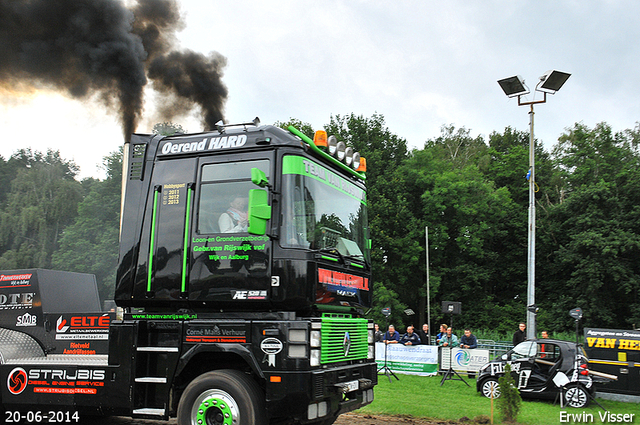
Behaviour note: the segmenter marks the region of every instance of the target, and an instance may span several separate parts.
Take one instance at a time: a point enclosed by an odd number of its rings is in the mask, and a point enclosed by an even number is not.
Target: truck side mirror
[[[251,177],[252,183],[260,187],[264,187],[268,186],[268,180],[264,171],[263,171],[255,167],[251,169]]]
[[[249,233],[259,235],[266,235],[266,223],[271,217],[271,206],[268,205],[268,193],[266,190],[258,189],[253,189],[249,191],[248,212],[249,223],[248,230]],[[252,171],[252,182],[253,180],[253,170],[257,170],[255,167]]]

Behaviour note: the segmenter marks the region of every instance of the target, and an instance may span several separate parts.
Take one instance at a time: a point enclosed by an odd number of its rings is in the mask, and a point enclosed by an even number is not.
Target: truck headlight
[[[292,342],[306,342],[306,338],[307,330],[305,329],[289,329],[289,341]]]
[[[320,347],[321,343],[321,331],[317,330],[312,330],[310,333],[310,346],[316,348]]]
[[[321,355],[320,354],[320,350],[311,350],[310,361],[310,366],[314,367],[315,366],[320,366],[320,359]]]
[[[374,359],[375,357],[375,346],[371,345],[368,346],[368,351],[367,358],[370,359]]]
[[[307,354],[306,346],[304,345],[298,345],[290,344],[288,350],[288,356],[291,358],[306,358]]]
[[[368,333],[368,344],[373,344],[374,342],[374,332],[373,330],[369,330]]]

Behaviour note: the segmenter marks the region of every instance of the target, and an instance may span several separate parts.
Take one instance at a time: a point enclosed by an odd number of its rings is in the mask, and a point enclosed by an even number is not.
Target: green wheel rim
[[[204,392],[194,401],[191,418],[194,425],[235,425],[239,424],[239,413],[238,406],[234,399],[226,392],[218,389],[212,389]]]

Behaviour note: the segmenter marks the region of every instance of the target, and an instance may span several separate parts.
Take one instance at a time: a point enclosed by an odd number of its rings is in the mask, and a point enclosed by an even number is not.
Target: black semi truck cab
[[[0,401],[8,414],[42,407],[46,410],[165,419],[176,416],[179,424],[332,423],[339,414],[371,403],[377,381],[372,322],[362,316],[371,303],[371,265],[363,159],[332,137],[318,131],[313,141],[292,127],[287,130],[271,126],[254,123],[220,126],[212,132],[167,137],[135,134],[125,146],[119,263],[114,299],[127,313],[110,321],[106,354],[53,356],[37,337],[12,328],[10,336],[27,345],[40,346],[39,355],[0,357]]]

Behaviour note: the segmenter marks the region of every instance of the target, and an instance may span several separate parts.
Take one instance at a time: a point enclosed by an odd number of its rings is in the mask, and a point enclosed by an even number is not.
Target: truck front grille
[[[344,317],[336,317],[327,315],[322,318],[321,339],[321,363],[323,364],[340,362],[354,360],[366,359],[368,351],[368,337],[367,319],[360,319]]]

